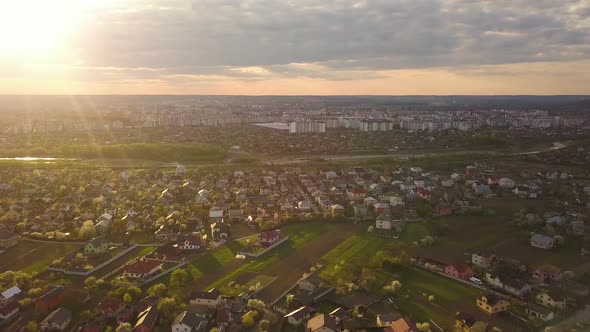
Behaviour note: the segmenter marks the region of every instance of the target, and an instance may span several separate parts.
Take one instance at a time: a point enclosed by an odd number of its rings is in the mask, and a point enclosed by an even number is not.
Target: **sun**
[[[41,56],[58,51],[60,45],[65,39],[73,21],[72,1],[66,0],[0,0],[0,55],[17,56]]]
[[[63,52],[70,37],[75,34],[79,24],[84,20],[84,14],[106,4],[112,4],[114,0],[0,0],[0,57],[44,57]]]

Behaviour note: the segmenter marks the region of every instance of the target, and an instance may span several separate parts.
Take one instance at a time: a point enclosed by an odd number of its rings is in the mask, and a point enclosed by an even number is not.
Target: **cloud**
[[[540,62],[566,62],[590,59],[590,0],[557,1],[549,0],[341,0],[324,1],[306,0],[147,0],[125,1],[109,0],[109,6],[89,9],[81,14],[81,24],[68,46],[73,74],[80,79],[114,80],[123,77],[135,79],[176,80],[194,78],[198,81],[219,81],[222,77],[247,81],[303,77],[333,80],[370,80],[384,77],[384,71],[412,69],[489,67],[495,65]]]

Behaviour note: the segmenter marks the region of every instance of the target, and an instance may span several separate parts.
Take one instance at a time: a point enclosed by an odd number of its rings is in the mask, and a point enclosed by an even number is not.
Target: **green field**
[[[328,268],[338,263],[345,262],[355,265],[360,265],[366,263],[374,253],[382,249],[387,243],[392,242],[392,240],[367,236],[368,235],[353,235],[322,257],[322,260],[328,264],[326,267]]]
[[[433,273],[415,268],[409,268],[401,274],[400,279],[402,286],[400,293],[395,295],[395,302],[398,306],[401,312],[407,315],[413,320],[419,322],[423,322],[432,319],[443,328],[451,330],[454,320],[454,316],[457,311],[473,311],[475,308],[475,299],[480,294],[479,290]],[[428,302],[428,296],[434,295],[434,301]]]
[[[298,224],[289,226],[282,229],[282,234],[289,236],[289,240],[280,245],[269,252],[256,259],[251,260],[235,269],[230,273],[212,283],[208,288],[218,287],[223,293],[230,281],[236,281],[243,273],[262,273],[272,265],[279,262],[284,258],[288,256],[307,243],[315,239],[321,234],[327,231],[331,226],[323,223],[307,223],[305,224]]]
[[[30,273],[36,272],[38,273],[44,271],[47,266],[52,263],[55,259],[63,257],[72,252],[82,247],[82,245],[58,243],[47,243],[35,242],[27,240],[20,240],[17,245],[8,249],[3,253],[0,254],[0,271],[6,271],[11,270],[15,271],[20,270]]]

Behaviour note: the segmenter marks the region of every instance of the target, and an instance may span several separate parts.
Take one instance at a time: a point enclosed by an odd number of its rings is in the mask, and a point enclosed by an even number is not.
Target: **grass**
[[[282,229],[283,234],[290,236],[289,240],[283,243],[277,247],[261,256],[242,265],[223,277],[217,280],[207,288],[211,288],[215,287],[223,290],[230,281],[235,281],[241,275],[248,272],[255,273],[262,273],[271,266],[291,254],[299,248],[318,237],[321,234],[329,229],[331,226],[323,223],[302,223],[288,226]]]
[[[352,235],[347,239],[322,257],[322,260],[327,262],[329,267],[344,261],[356,265],[364,264],[369,259],[371,255],[380,250],[386,243],[391,242],[386,239],[359,235]]]
[[[430,234],[425,224],[421,222],[420,223],[414,222],[406,223],[406,224],[399,238],[399,240],[410,243],[417,241]]]
[[[35,272],[40,273],[56,259],[63,257],[72,252],[82,247],[81,245],[58,243],[42,243],[25,240],[20,240],[17,245],[8,249],[0,255],[0,270],[3,271],[11,270],[15,271],[20,270],[29,273]]]
[[[479,290],[449,279],[443,277],[433,273],[415,268],[409,268],[401,274],[402,290],[399,294],[395,296],[396,303],[402,312],[410,316],[414,321],[423,322],[431,319],[444,328],[450,329],[452,327],[455,313],[463,308],[470,307],[474,307],[475,298],[480,294]],[[434,295],[434,301],[430,302],[427,299],[429,295]]]

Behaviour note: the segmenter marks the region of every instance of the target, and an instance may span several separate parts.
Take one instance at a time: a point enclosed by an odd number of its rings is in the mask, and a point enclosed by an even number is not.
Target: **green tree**
[[[247,314],[242,317],[241,322],[244,327],[250,329],[248,328],[252,328],[255,324],[255,321],[252,315],[248,314]]]
[[[162,298],[159,302],[157,308],[160,312],[162,316],[168,319],[171,319],[174,314],[176,310],[178,305],[176,299],[173,297],[168,297],[166,298]]]
[[[129,304],[130,303],[133,301],[133,298],[131,294],[127,293],[125,293],[123,297],[124,302]]]
[[[167,291],[167,289],[166,285],[162,284],[161,282],[150,287],[147,292],[148,292],[148,295],[152,296],[161,297],[165,295]]]
[[[82,240],[87,240],[93,238],[96,234],[96,228],[93,221],[92,220],[88,220],[86,221],[85,221],[80,229],[78,237]]]

